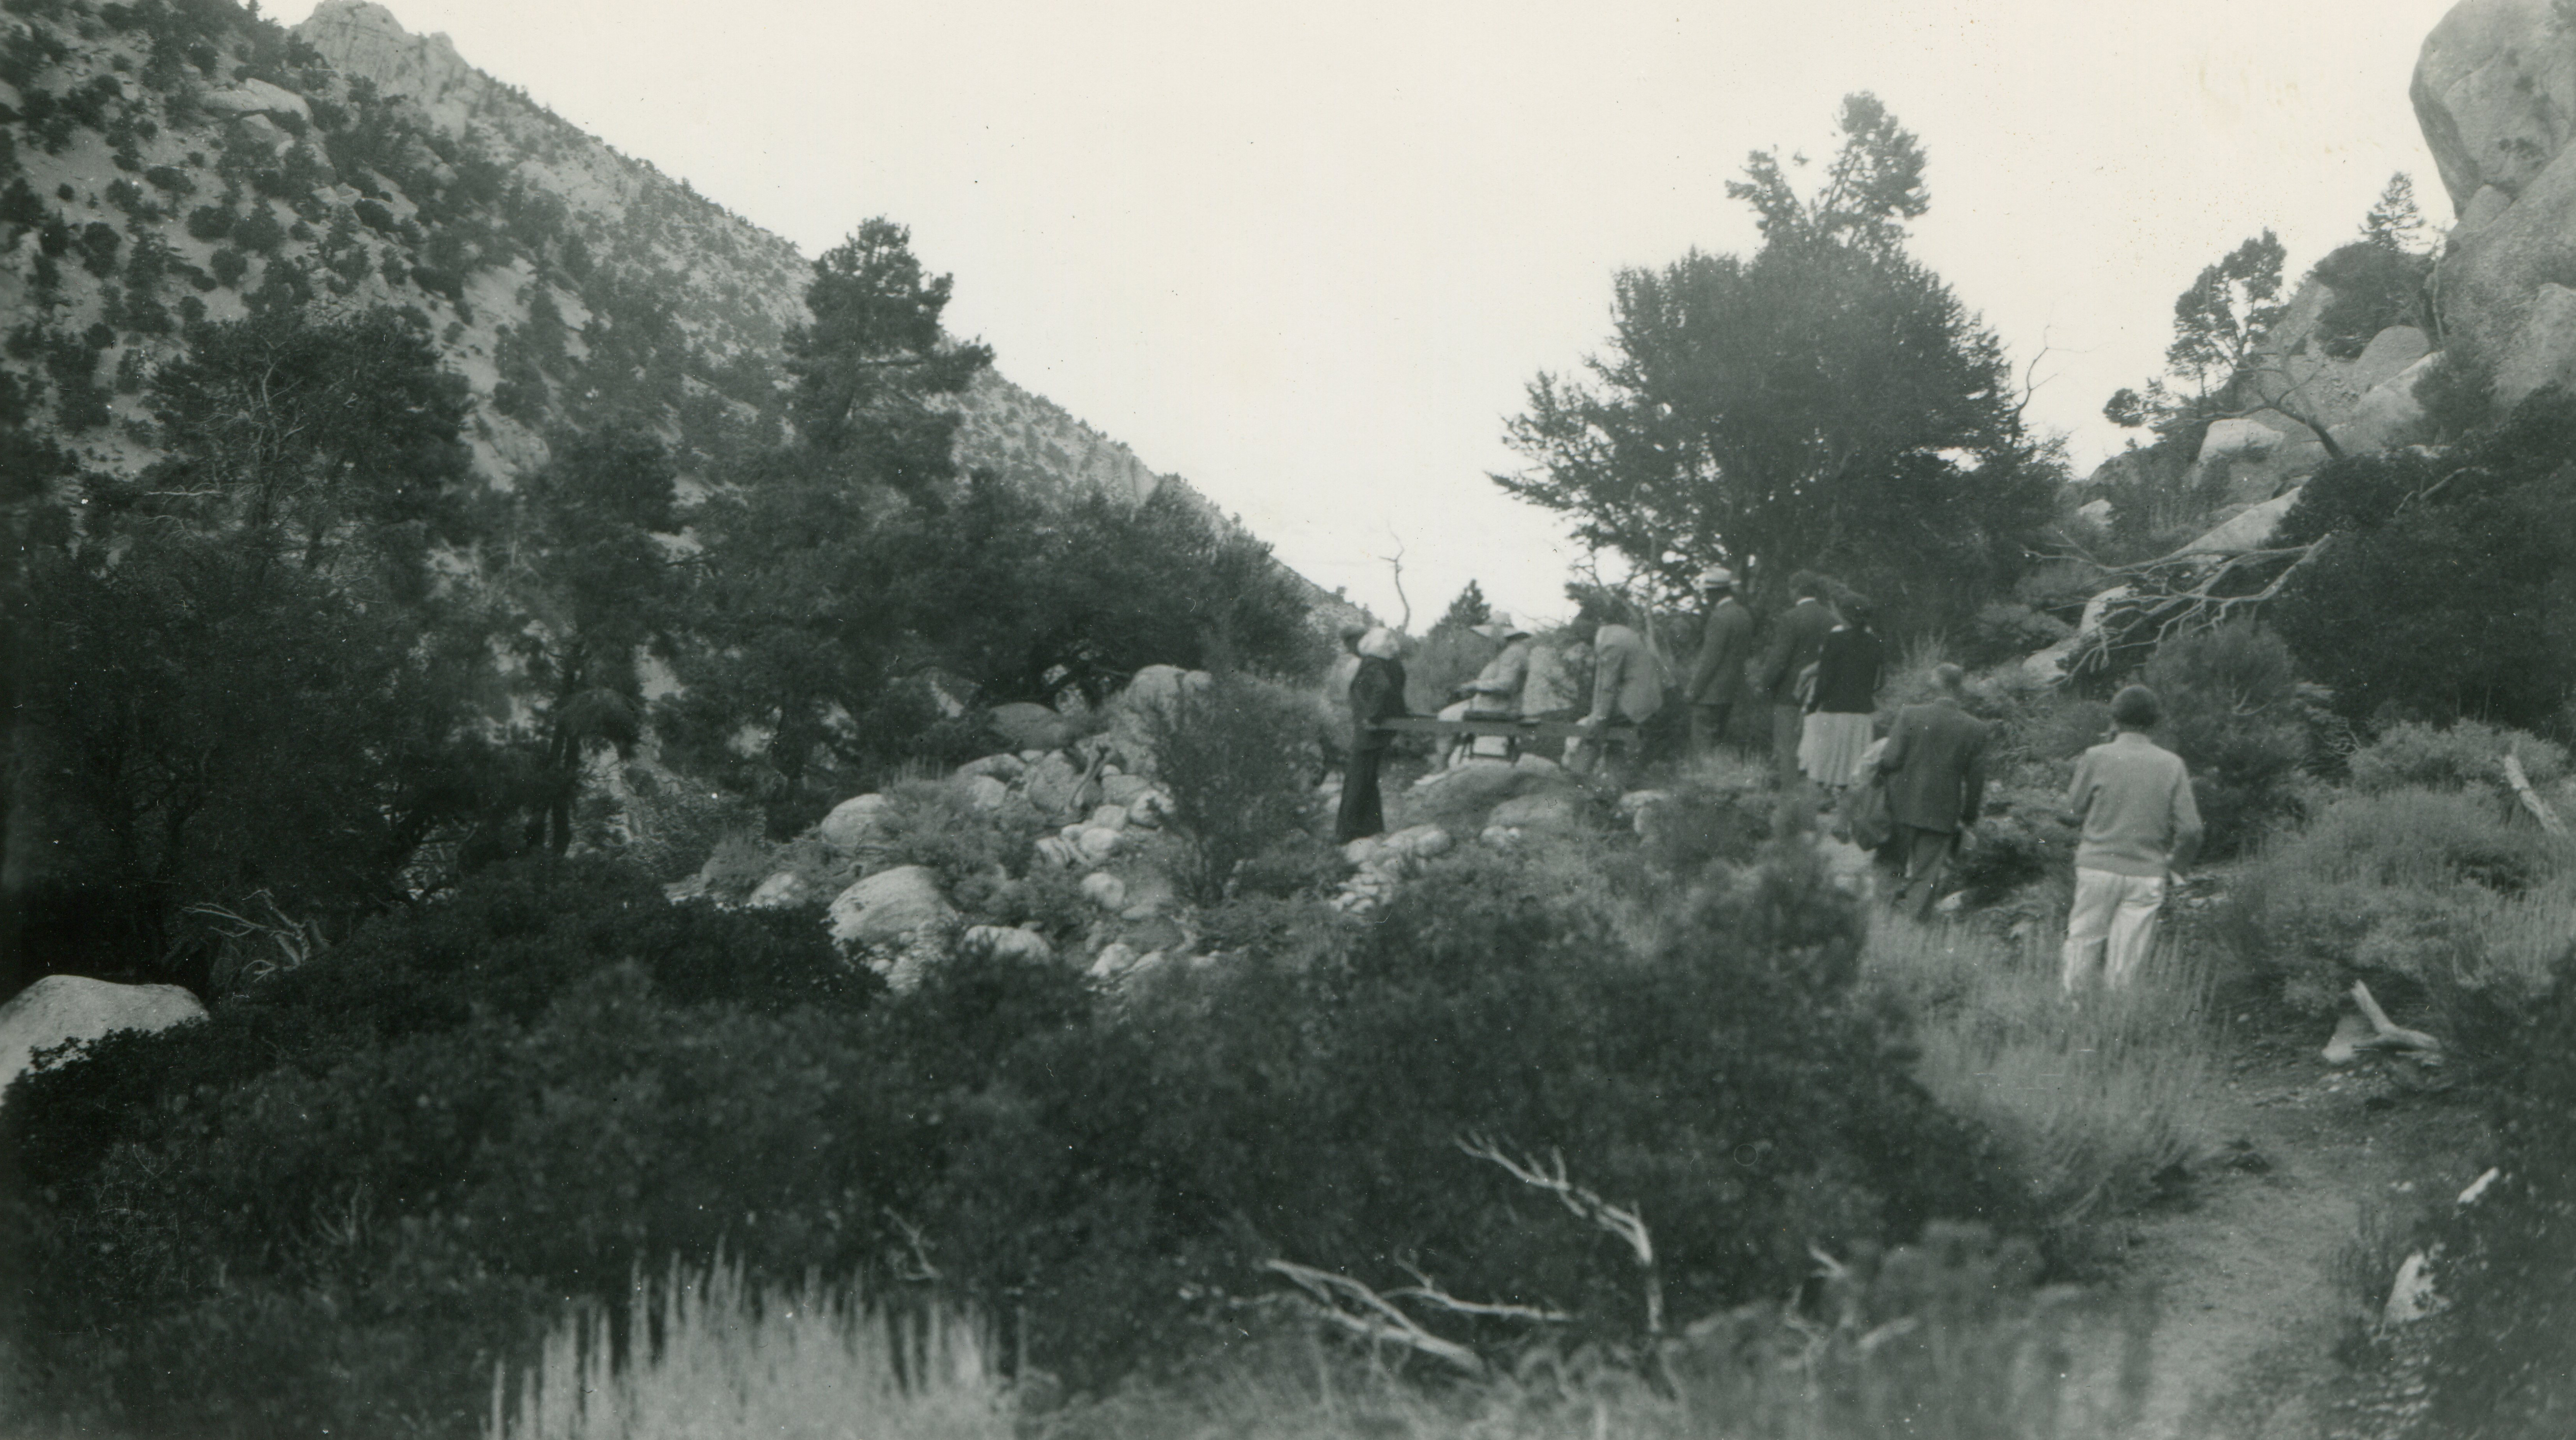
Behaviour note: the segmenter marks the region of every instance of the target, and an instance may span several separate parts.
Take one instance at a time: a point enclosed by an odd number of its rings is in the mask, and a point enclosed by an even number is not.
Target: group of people
[[[1837,805],[1882,807],[1895,907],[1928,917],[1961,845],[1973,836],[1983,805],[1992,726],[1968,713],[1966,673],[1953,663],[1938,665],[1931,698],[1899,708],[1883,739],[1875,731],[1886,653],[1867,603],[1849,595],[1834,604],[1828,582],[1807,574],[1792,579],[1792,604],[1774,620],[1766,644],[1756,651],[1754,621],[1727,569],[1713,566],[1698,578],[1706,602],[1698,652],[1679,689],[1689,708],[1690,746],[1696,755],[1717,750],[1741,706],[1766,705],[1771,759],[1784,787],[1812,783]],[[2157,918],[2175,877],[2195,856],[2203,830],[2183,761],[2151,740],[2162,706],[2152,690],[2132,684],[2111,702],[2112,736],[2080,757],[2061,818],[2079,831],[2073,902],[2062,957],[2062,983],[2070,995],[2098,982],[2117,988],[2130,980],[2152,946]],[[1575,627],[1595,655],[1590,700],[1565,762],[1580,774],[1600,762],[1602,730],[1654,719],[1667,698],[1664,670],[1647,638],[1602,602],[1587,603]],[[1405,713],[1405,680],[1394,634],[1381,628],[1345,635],[1361,659],[1349,690],[1355,730],[1336,834],[1343,841],[1384,828],[1377,773],[1393,735],[1377,724]],[[1502,646],[1443,718],[1518,718],[1537,657],[1529,629],[1498,613],[1477,630]]]

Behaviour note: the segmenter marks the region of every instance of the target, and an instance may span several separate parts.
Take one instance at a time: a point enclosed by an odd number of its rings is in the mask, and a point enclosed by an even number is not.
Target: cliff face
[[[2509,405],[2545,384],[2576,382],[2576,152],[2576,17],[2547,0],[2461,0],[2424,42],[2412,86],[2413,102],[2458,218],[2436,273],[2436,292],[2443,343],[2493,374],[2498,402]]]

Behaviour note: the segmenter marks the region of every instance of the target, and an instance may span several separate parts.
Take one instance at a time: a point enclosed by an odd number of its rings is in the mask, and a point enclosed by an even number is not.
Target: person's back
[[[1897,823],[1939,833],[1951,833],[1976,820],[1982,799],[1984,754],[1991,728],[1947,699],[1905,706],[1899,713],[1879,766],[1888,773],[1890,811]]]
[[[1865,714],[1874,712],[1884,652],[1882,643],[1872,630],[1855,625],[1847,625],[1827,633],[1820,654],[1814,710],[1827,714]]]
[[[2141,733],[2125,731],[2112,740],[2089,748],[2079,760],[2067,808],[2081,817],[2082,829],[2075,863],[2078,868],[2132,876],[2162,877],[2168,872],[2186,829],[2196,834],[2200,826],[2185,762]]]
[[[2184,761],[2148,738],[2160,717],[2160,704],[2152,689],[2131,684],[2114,697],[2110,715],[2118,732],[2112,741],[2092,747],[2080,758],[2068,796],[2066,817],[2080,829],[2061,985],[2071,997],[2097,978],[2117,990],[2136,974],[2152,949],[2158,917],[2171,877],[2193,860],[2203,831]]]
[[[1593,701],[1589,714],[1592,719],[1638,724],[1650,719],[1661,707],[1665,693],[1659,668],[1642,634],[1626,625],[1604,624],[1595,637],[1596,668]]]

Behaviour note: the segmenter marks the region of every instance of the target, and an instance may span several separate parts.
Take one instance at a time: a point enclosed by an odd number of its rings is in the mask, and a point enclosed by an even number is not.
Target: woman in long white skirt
[[[1868,604],[1855,598],[1839,606],[1844,621],[1825,637],[1819,661],[1815,687],[1804,721],[1799,756],[1802,771],[1814,783],[1836,794],[1860,781],[1864,753],[1872,742],[1876,694],[1884,666],[1884,647],[1872,628]]]

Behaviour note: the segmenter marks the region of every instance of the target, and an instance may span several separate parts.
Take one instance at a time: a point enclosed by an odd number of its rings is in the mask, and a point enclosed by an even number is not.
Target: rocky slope
[[[157,455],[140,380],[178,349],[180,328],[192,317],[232,318],[279,303],[414,305],[429,316],[448,364],[467,380],[477,403],[471,440],[485,480],[503,488],[544,460],[547,429],[617,416],[654,425],[694,468],[781,424],[780,340],[803,316],[809,257],[643,161],[620,154],[461,58],[444,36],[412,36],[379,4],[329,0],[291,34],[224,6],[170,9],[59,0],[0,17],[0,96],[16,140],[0,158],[0,309],[14,325],[5,362],[38,427],[68,442],[90,467],[130,475]],[[988,374],[966,399],[960,458],[1018,479],[1143,497],[1176,481],[1042,397]]]

